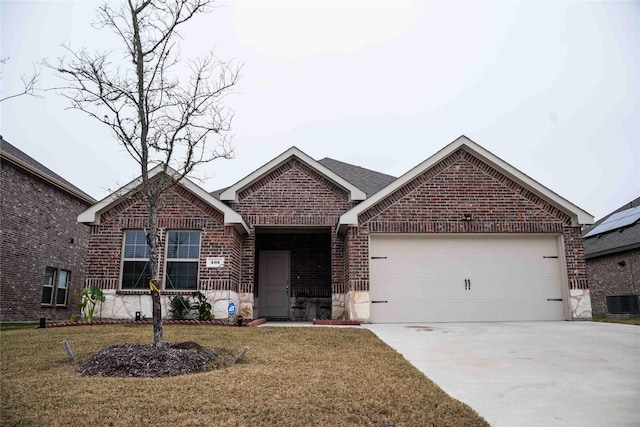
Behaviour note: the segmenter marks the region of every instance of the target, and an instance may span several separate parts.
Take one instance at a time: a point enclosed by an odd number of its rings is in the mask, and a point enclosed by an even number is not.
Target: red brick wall
[[[349,259],[348,274],[350,290],[369,290],[368,251],[368,237],[371,232],[408,233],[560,233],[564,235],[569,284],[573,288],[586,288],[587,284],[580,229],[571,227],[569,217],[528,190],[462,149],[441,161],[360,215],[358,228],[348,232]],[[473,216],[473,221],[463,221],[462,216],[466,212]]]
[[[243,238],[243,284],[255,284],[255,258],[257,254],[252,250],[255,243],[255,227],[268,226],[277,226],[334,227],[340,215],[355,205],[349,198],[348,192],[331,182],[297,159],[291,159],[238,194],[238,201],[229,203],[230,207],[240,213],[251,227],[251,234]],[[333,236],[331,240],[331,280],[341,283],[343,268],[341,239]]]
[[[625,293],[640,294],[640,249],[617,253],[587,260],[587,273],[589,280],[589,284],[593,314],[599,314],[607,313],[606,296],[621,293]],[[624,261],[623,267],[617,263]]]
[[[76,222],[77,215],[88,207],[87,203],[58,189],[3,160],[0,172],[0,192],[2,200],[0,206],[1,235],[0,246],[0,319],[4,321],[36,321],[41,317],[51,320],[67,320],[71,315],[80,313],[75,304],[79,301],[74,295],[83,288],[84,270],[84,259],[89,238],[89,228]],[[71,271],[66,308],[41,307],[42,289],[46,267]]]
[[[199,278],[198,288],[202,290],[225,289],[237,290],[240,282],[241,237],[235,228],[225,226],[223,214],[210,206],[181,186],[175,186],[164,195],[159,209],[158,220],[161,241],[160,262],[160,277],[163,277],[166,236],[167,230],[201,230]],[[146,226],[147,207],[141,200],[128,199],[102,215],[101,224],[97,226],[92,226],[87,259],[87,283],[97,285],[104,289],[119,289],[123,240],[123,229],[142,229]],[[206,268],[205,257],[220,257],[225,256],[225,266],[218,269]],[[141,291],[126,291],[130,294]]]

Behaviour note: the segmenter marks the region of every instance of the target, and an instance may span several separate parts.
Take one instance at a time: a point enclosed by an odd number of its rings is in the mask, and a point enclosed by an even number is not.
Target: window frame
[[[139,291],[147,290],[148,286],[148,282],[151,277],[151,273],[148,269],[150,260],[149,255],[149,245],[148,245],[145,231],[141,229],[124,229],[122,233],[122,251],[120,272],[119,287],[122,290],[130,291],[141,290]],[[144,254],[145,254],[147,258],[131,256],[133,257],[127,257],[127,239],[128,233],[137,233],[143,235]],[[143,270],[139,274],[142,278],[142,282],[140,282],[140,278],[135,282],[133,287],[129,286],[125,286],[125,265],[128,263],[141,263],[144,262]],[[133,255],[135,255],[142,245],[140,245],[136,236],[136,240],[132,245]],[[144,278],[145,270],[149,276],[148,278]]]
[[[71,271],[52,267],[45,267],[44,281],[42,285],[41,302],[41,307],[67,308],[68,300],[68,292],[71,279]],[[61,288],[64,290],[64,298],[62,303],[58,303]],[[50,289],[50,291],[48,302],[44,301],[45,293],[45,289]],[[63,271],[64,273],[64,283],[60,283]]]
[[[202,241],[202,230],[185,229],[166,230],[165,255],[163,265],[164,269],[163,282],[163,287],[165,290],[178,291],[194,291],[198,289],[200,270],[200,257]],[[177,287],[169,286],[171,281],[169,272],[171,263],[180,264],[195,264],[195,287]],[[177,242],[175,250],[171,249],[172,241],[171,237],[172,233],[188,233],[190,234],[197,233],[198,235],[197,253],[192,257],[177,257],[181,251],[180,242]],[[187,255],[189,256],[195,245],[191,244],[191,236],[186,246]],[[170,252],[176,251],[174,258],[170,258]]]

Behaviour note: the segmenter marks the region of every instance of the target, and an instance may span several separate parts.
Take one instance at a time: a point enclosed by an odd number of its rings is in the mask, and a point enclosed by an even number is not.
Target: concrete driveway
[[[494,427],[535,426],[640,426],[640,326],[575,321],[571,322],[529,322],[495,323],[374,324],[365,326],[398,352],[451,396],[471,406]]]

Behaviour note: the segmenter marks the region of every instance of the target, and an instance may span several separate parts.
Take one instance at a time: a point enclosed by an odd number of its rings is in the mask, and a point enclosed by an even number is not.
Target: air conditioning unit
[[[640,295],[634,294],[614,294],[606,297],[607,309],[609,314],[640,314]]]

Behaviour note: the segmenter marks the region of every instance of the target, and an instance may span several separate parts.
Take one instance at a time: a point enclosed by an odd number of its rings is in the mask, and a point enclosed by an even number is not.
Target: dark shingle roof
[[[368,197],[377,192],[388,185],[396,179],[396,177],[385,174],[361,167],[339,161],[329,158],[319,159],[319,163],[332,171],[353,185],[365,192]]]
[[[584,245],[585,255],[587,259],[623,251],[640,248],[640,221],[636,221],[634,224],[618,229],[614,229],[604,233],[584,238]],[[583,236],[596,227],[606,221],[611,215],[640,205],[640,197],[639,197],[607,215],[588,228],[583,231]]]
[[[92,197],[65,179],[9,143],[0,136],[0,151],[5,161],[10,161],[24,169],[31,169],[30,172],[40,176],[53,182],[58,186],[91,204],[97,202]]]

